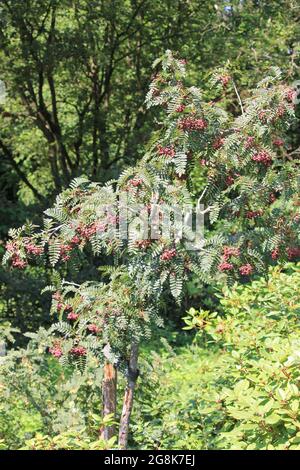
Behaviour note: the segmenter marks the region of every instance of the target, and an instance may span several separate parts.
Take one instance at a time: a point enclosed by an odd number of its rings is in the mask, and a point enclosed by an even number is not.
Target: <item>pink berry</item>
[[[28,265],[27,261],[23,260],[18,256],[15,256],[12,261],[12,265],[14,268],[23,269]]]
[[[222,83],[223,87],[226,87],[228,84],[231,78],[229,75],[223,75],[219,77],[220,82]]]
[[[223,272],[226,271],[230,271],[234,268],[233,264],[226,262],[228,261],[224,261],[219,264],[218,269]]]
[[[240,256],[240,250],[238,247],[234,247],[227,246],[223,247],[223,257],[226,262],[231,256],[235,256],[236,257]]]
[[[68,312],[67,319],[71,321],[76,321],[79,317],[80,316],[76,313],[72,311],[69,314]]]
[[[212,147],[216,150],[222,147],[224,143],[225,139],[223,138],[217,138],[213,143]]]
[[[289,260],[291,260],[300,257],[300,247],[288,247],[286,250],[286,252],[288,256]]]
[[[62,356],[62,351],[60,347],[59,346],[55,346],[50,348],[49,349],[49,353],[55,357],[58,358]]]
[[[28,254],[32,254],[38,256],[42,254],[43,252],[43,248],[36,245],[32,243],[29,243],[25,244],[25,250],[26,250]]]
[[[89,324],[87,327],[87,328],[91,333],[95,333],[95,334],[99,332],[100,330],[100,328],[95,324]]]
[[[269,153],[263,150],[259,152],[252,156],[252,160],[263,164],[266,166],[272,165],[271,164],[273,160]]]
[[[185,107],[185,105],[183,104],[180,105],[174,110],[178,113],[180,113],[184,111]]]
[[[138,187],[142,185],[143,182],[142,179],[141,179],[135,178],[137,179],[133,179],[129,181],[129,184],[134,187]]]
[[[76,346],[74,347],[70,350],[70,352],[71,354],[77,356],[85,356],[87,352],[86,348],[82,346]]]
[[[246,214],[246,218],[251,219],[257,218],[258,217],[262,215],[262,211],[260,210],[256,210],[258,211],[247,211]]]
[[[274,139],[273,144],[274,145],[278,147],[280,147],[284,145],[284,141],[282,139],[278,138],[276,139]]]
[[[175,154],[175,151],[173,147],[163,147],[159,145],[158,148],[158,154],[161,155],[167,156],[173,158]]]
[[[239,271],[241,275],[251,275],[253,273],[253,269],[252,265],[248,263],[249,264],[244,265],[239,268]]]
[[[148,248],[151,244],[151,240],[139,240],[135,242],[135,245],[140,249],[144,249]]]
[[[297,92],[294,88],[291,88],[287,89],[287,90],[285,94],[285,98],[286,96],[287,101],[292,102],[294,101],[297,96]]]
[[[247,137],[246,141],[244,146],[245,146],[246,149],[250,148],[254,146],[255,141],[254,137],[250,136],[248,137]]]
[[[173,247],[173,249],[167,249],[161,254],[160,259],[162,261],[168,261],[172,259],[172,258],[176,256],[176,251]]]
[[[227,176],[225,181],[227,186],[231,186],[234,182],[235,181],[233,176],[231,175],[229,175]]]
[[[204,130],[207,126],[208,124],[206,123],[208,122],[203,119],[199,118],[200,119],[189,118],[185,118],[181,120],[178,125],[180,129],[185,130]]]

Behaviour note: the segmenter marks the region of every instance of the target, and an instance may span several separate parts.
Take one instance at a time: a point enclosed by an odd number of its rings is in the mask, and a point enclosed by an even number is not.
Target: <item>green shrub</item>
[[[142,424],[135,424],[135,443],[143,448],[208,449],[300,449],[299,373],[300,353],[299,325],[300,301],[300,265],[289,265],[285,269],[273,268],[268,279],[254,280],[251,285],[236,285],[230,290],[225,287],[220,298],[223,314],[191,309],[185,319],[188,329],[198,328],[194,347],[184,348],[179,355],[165,359],[157,358],[153,364],[152,377],[157,389],[154,397],[143,397],[135,422],[142,420]]]

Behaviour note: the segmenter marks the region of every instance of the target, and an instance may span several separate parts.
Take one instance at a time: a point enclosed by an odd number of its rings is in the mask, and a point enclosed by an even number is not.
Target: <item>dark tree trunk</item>
[[[137,367],[138,359],[138,345],[134,342],[131,347],[131,353],[129,363],[129,367],[126,387],[124,397],[122,413],[120,422],[119,437],[119,447],[122,449],[127,449],[129,426],[130,418],[133,404],[134,392],[135,387],[138,376],[138,371]]]

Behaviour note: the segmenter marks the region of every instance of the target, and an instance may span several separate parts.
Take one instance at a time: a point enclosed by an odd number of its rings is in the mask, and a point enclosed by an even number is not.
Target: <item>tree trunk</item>
[[[117,379],[117,373],[116,369],[110,362],[106,361],[104,365],[103,376],[102,392],[103,402],[103,419],[108,415],[112,415],[115,419],[116,411],[116,401]],[[116,432],[115,425],[108,426],[104,426],[101,430],[101,437],[107,441],[113,437]]]
[[[129,427],[130,418],[133,404],[134,392],[135,387],[138,376],[137,361],[138,363],[138,345],[134,342],[131,347],[131,353],[129,362],[129,366],[127,379],[127,383],[124,396],[123,406],[121,418],[120,422],[119,437],[119,447],[122,449],[126,449],[127,447]]]

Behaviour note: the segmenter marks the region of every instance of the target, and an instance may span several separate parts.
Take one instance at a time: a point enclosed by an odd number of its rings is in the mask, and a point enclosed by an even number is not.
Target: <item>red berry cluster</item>
[[[36,245],[33,243],[29,242],[24,245],[25,247],[25,249],[28,254],[32,254],[38,256],[40,256],[43,252],[43,248]]]
[[[79,318],[79,314],[78,314],[73,311],[72,311],[68,313],[67,318],[67,319],[71,321],[75,321]]]
[[[273,145],[277,147],[280,147],[284,145],[284,141],[280,138],[275,139],[273,141]]]
[[[234,268],[233,264],[228,262],[229,261],[223,261],[219,264],[218,269],[223,272],[225,271],[229,271],[233,269]]]
[[[281,118],[286,112],[286,108],[283,106],[278,106],[277,110],[276,111],[276,117]]]
[[[255,140],[253,136],[248,136],[244,145],[245,148],[247,149],[253,147],[255,144]]]
[[[144,249],[148,248],[151,244],[151,240],[139,240],[135,242],[135,245],[140,249]]]
[[[246,214],[246,218],[251,219],[257,218],[258,217],[262,215],[263,213],[263,211],[262,210],[258,210],[256,211],[247,211]]]
[[[287,255],[290,261],[291,260],[300,257],[300,247],[290,247],[286,249]]]
[[[53,356],[57,358],[61,357],[62,355],[62,351],[60,347],[58,346],[54,346],[50,348],[49,349],[49,353]]]
[[[77,228],[76,231],[81,238],[88,240],[96,233],[97,229],[96,225],[94,222],[93,224],[85,225],[80,224]]]
[[[201,118],[197,119],[191,118],[186,118],[179,121],[179,128],[183,130],[203,130],[208,126],[207,121]]]
[[[221,75],[219,78],[219,80],[224,88],[225,87],[228,85],[228,84],[231,78],[229,75]]]
[[[14,255],[12,259],[12,265],[14,268],[23,269],[28,265],[27,261],[22,259],[16,255]]]
[[[265,123],[267,120],[267,115],[266,111],[261,111],[258,113],[258,117],[260,121]]]
[[[232,175],[228,175],[225,180],[225,182],[227,186],[231,186],[234,182],[235,181],[233,176]]]
[[[243,275],[251,275],[253,273],[253,269],[252,265],[248,263],[249,264],[242,265],[239,269],[240,274]]]
[[[272,161],[273,161],[271,155],[266,151],[262,150],[262,151],[256,153],[256,154],[252,156],[252,160],[263,164],[266,166],[267,166],[271,165]]]
[[[286,91],[285,96],[286,100],[290,102],[292,102],[296,99],[297,95],[297,91],[293,88],[288,88]]]
[[[8,252],[12,253],[18,250],[18,247],[16,243],[14,242],[7,242],[5,247]]]
[[[280,252],[279,248],[277,246],[273,251],[272,249],[271,256],[273,260],[277,260],[279,256]]]
[[[217,138],[213,143],[212,147],[216,150],[222,147],[224,143],[225,139],[223,138]]]
[[[173,249],[167,249],[161,254],[160,259],[162,261],[168,261],[175,257],[176,255],[176,251],[173,247]]]
[[[227,261],[230,257],[234,256],[236,257],[240,256],[240,249],[237,247],[224,246],[223,249],[223,259]]]
[[[231,257],[239,257],[240,255],[240,250],[238,247],[224,246],[223,249],[223,254],[222,258],[223,258],[222,262],[219,264],[218,269],[223,272],[226,271],[230,271],[234,269],[234,265],[230,262]]]
[[[135,178],[137,179],[132,179],[127,183],[131,186],[134,187],[138,187],[142,185],[143,184],[143,180],[141,179]]]
[[[76,235],[72,237],[71,242],[72,245],[77,245],[81,243],[81,238],[77,235]]]
[[[71,245],[67,244],[61,244],[60,247],[60,255],[63,261],[67,262],[70,258],[69,252],[70,253],[72,251],[73,247]]]
[[[27,260],[22,259],[20,255],[20,251],[17,243],[15,242],[7,242],[6,244],[6,248],[9,253],[10,253],[11,257],[11,263],[12,267],[20,269],[23,269],[28,265]]]
[[[89,324],[87,327],[88,331],[92,333],[96,334],[102,330],[95,324]]]
[[[75,356],[85,356],[87,352],[86,348],[82,346],[76,346],[72,348],[71,347],[70,354],[71,354]]]
[[[158,154],[170,157],[174,157],[175,153],[175,151],[173,147],[163,147],[159,145],[158,148]]]
[[[58,291],[54,293],[52,297],[54,300],[59,301],[60,301],[62,297],[61,296],[60,291],[59,293]]]
[[[176,112],[180,113],[184,111],[186,106],[184,104],[180,104],[175,110]]]

